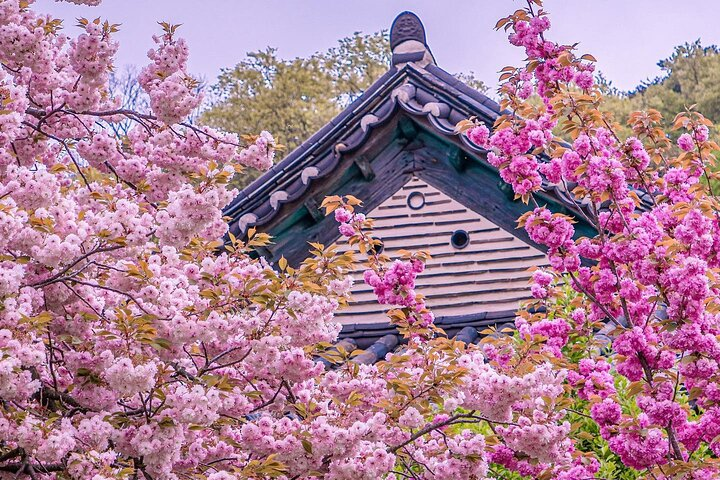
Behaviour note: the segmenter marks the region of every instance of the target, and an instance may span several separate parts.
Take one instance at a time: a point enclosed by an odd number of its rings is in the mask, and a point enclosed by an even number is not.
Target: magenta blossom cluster
[[[573,226],[569,219],[562,215],[551,213],[547,208],[537,208],[525,218],[525,228],[531,239],[537,243],[548,247],[548,257],[553,268],[560,273],[576,270],[580,265],[580,256],[579,251],[573,239],[575,231]]]
[[[471,142],[478,146],[485,148],[487,147],[488,141],[490,136],[490,132],[487,126],[483,125],[477,125],[472,128],[466,132],[466,135]]]
[[[351,211],[345,208],[340,208],[335,211],[334,215],[336,221],[340,223],[339,230],[340,234],[348,238],[353,236],[356,234],[356,230],[365,220],[365,215],[361,213]]]
[[[424,270],[424,263],[418,259],[407,261],[396,260],[385,271],[379,272],[369,269],[364,272],[364,280],[367,285],[371,286],[380,304],[404,306],[420,315],[423,327],[430,325],[434,319],[432,313],[426,311],[426,303],[415,294],[415,282],[417,275]]]
[[[537,83],[537,93],[542,97],[546,97],[549,91],[554,89],[556,82],[573,82],[583,90],[590,90],[594,85],[593,73],[594,65],[590,63],[573,64],[569,65],[560,61],[559,57],[568,51],[568,47],[553,42],[545,39],[544,34],[550,27],[550,19],[545,15],[538,15],[526,20],[517,21],[513,25],[513,31],[509,36],[509,42],[513,45],[523,47],[528,58],[532,59],[536,58],[544,60],[531,72]]]

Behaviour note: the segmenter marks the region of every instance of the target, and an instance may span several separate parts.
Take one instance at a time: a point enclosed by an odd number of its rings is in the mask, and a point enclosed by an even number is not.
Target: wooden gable
[[[384,250],[391,258],[397,256],[400,250],[425,250],[431,254],[424,272],[419,275],[416,290],[424,295],[434,314],[439,317],[467,316],[479,312],[515,311],[519,302],[530,298],[528,282],[531,267],[548,265],[543,252],[521,240],[516,236],[417,177],[412,177],[398,191],[366,214],[375,220],[374,236],[383,242]],[[353,303],[336,315],[340,322],[358,324],[384,322],[386,318],[384,313],[387,307],[377,303],[371,288],[362,282],[362,269],[351,272],[356,281],[353,290]],[[338,240],[339,251],[345,251],[348,247],[346,240]]]

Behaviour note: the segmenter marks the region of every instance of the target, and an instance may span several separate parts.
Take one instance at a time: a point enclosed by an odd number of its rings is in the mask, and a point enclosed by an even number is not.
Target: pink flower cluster
[[[531,337],[539,336],[545,338],[544,349],[557,357],[562,357],[562,347],[566,345],[571,328],[570,324],[563,319],[543,319],[539,321],[528,324],[523,318],[517,317],[515,323],[521,335]]]
[[[497,131],[490,137],[488,145],[492,148],[487,157],[489,163],[499,169],[502,179],[512,185],[516,195],[527,195],[540,189],[542,184],[542,179],[539,173],[540,164],[533,155],[527,154],[531,148],[545,148],[553,137],[552,131],[556,122],[547,115],[537,120],[526,120],[519,130],[512,127],[507,127]],[[479,126],[469,131],[468,135],[471,134],[479,140],[483,139],[482,131],[475,131],[484,127]],[[486,145],[477,143],[482,146]]]
[[[616,393],[613,376],[610,374],[611,364],[602,358],[597,360],[586,358],[578,362],[578,370],[569,372],[568,377],[568,381],[577,391],[579,397],[586,400],[595,395],[603,399]]]
[[[386,271],[379,272],[369,269],[364,272],[364,280],[367,285],[371,286],[380,304],[389,305],[403,306],[420,315],[422,326],[430,325],[434,319],[431,313],[427,312],[425,302],[415,293],[415,280],[418,274],[424,270],[424,263],[417,259],[407,261],[395,260]]]
[[[554,86],[555,82],[573,82],[583,90],[590,90],[594,85],[593,73],[594,69],[594,64],[574,64],[568,65],[562,62],[557,58],[562,54],[567,52],[568,48],[545,39],[544,34],[550,27],[550,21],[546,15],[533,16],[529,21],[524,20],[513,23],[513,32],[509,36],[509,40],[512,45],[523,47],[528,58],[542,60],[532,72],[537,82],[537,92],[543,98]],[[524,98],[530,96],[525,94]]]
[[[90,110],[101,104],[101,98],[112,67],[113,58],[118,48],[118,43],[110,39],[109,31],[99,22],[87,22],[84,33],[70,43],[71,50],[69,55],[70,65],[80,77],[73,91],[69,92],[64,100],[73,108],[79,111]]]
[[[694,141],[691,135],[687,133],[684,133],[678,138],[677,143],[680,149],[687,152],[692,151],[695,147]]]
[[[531,292],[534,297],[540,299],[548,297],[548,288],[552,282],[553,278],[552,274],[543,270],[539,269],[533,272],[532,279]]]
[[[255,139],[253,143],[246,148],[240,151],[237,161],[244,165],[249,166],[262,171],[269,169],[273,164],[275,153],[275,141],[271,134],[266,131],[262,131],[260,135]]]
[[[363,471],[367,478],[379,478],[394,467],[394,456],[387,452],[390,439],[380,438],[384,421],[371,422],[376,411],[359,413],[351,422],[320,384],[324,366],[313,358],[319,344],[335,342],[340,329],[332,316],[353,285],[341,268],[329,264],[321,274],[303,268],[303,280],[314,288],[286,284],[264,259],[252,259],[246,246],[224,251],[221,240],[227,229],[222,210],[236,194],[227,188],[238,163],[265,169],[272,163],[276,143],[265,131],[243,150],[237,136],[193,125],[167,127],[164,123],[180,122],[200,101],[186,72],[187,46],[169,32],[159,38],[140,80],[151,99],[151,112],[128,112],[118,109],[122,99],[110,98],[107,83],[117,45],[112,24],[84,21],[80,35],[72,40],[61,34],[49,17],[36,14],[21,1],[0,4],[0,87],[5,112],[0,117],[0,386],[0,465],[5,475],[22,477],[30,472],[38,478],[108,479],[134,475],[170,480],[195,475],[229,479],[255,459],[241,440],[246,425],[268,421],[280,437],[257,443],[268,447],[267,454],[285,454],[283,461],[302,477],[318,467],[345,473]],[[316,458],[308,462],[302,441],[315,417],[334,428],[327,445],[345,445],[333,455],[332,467],[323,466],[325,444],[317,447]],[[308,408],[312,418],[291,421],[285,413],[306,404],[324,405],[324,413]],[[119,120],[132,123],[126,136],[119,137],[110,126]],[[381,386],[378,396],[388,394],[376,371],[369,378]],[[343,376],[338,383],[353,389],[353,379]],[[202,465],[214,465],[217,471],[209,474]]]
[[[484,148],[487,146],[490,135],[489,129],[484,125],[477,125],[466,132],[468,139],[476,145]]]
[[[505,126],[490,137],[488,159],[526,202],[541,186],[541,176],[561,187],[575,205],[576,219],[594,228],[596,234],[573,242],[576,233],[570,219],[539,206],[521,219],[531,240],[547,247],[552,270],[574,290],[571,296],[579,307],[568,318],[564,288],[549,288],[552,278],[541,272],[534,275],[530,292],[544,311],[518,317],[516,323],[521,340],[544,339],[538,349],[559,356],[574,346],[566,344],[568,333],[591,336],[588,325],[604,323],[601,334],[611,336],[611,356],[604,359],[585,353],[566,377],[579,398],[592,404],[591,413],[612,450],[626,466],[639,470],[666,464],[684,464],[704,443],[713,451],[717,449],[714,404],[720,400],[720,358],[717,269],[720,264],[720,224],[713,212],[718,210],[712,190],[699,181],[712,160],[707,152],[717,148],[710,138],[710,123],[694,111],[680,114],[675,123],[687,130],[676,141],[681,153],[675,159],[666,135],[658,127],[657,112],[634,113],[630,119],[635,137],[621,138],[603,118],[597,106],[582,105],[578,89],[596,96],[591,56],[574,57],[573,47],[556,44],[547,39],[549,24],[544,12],[530,7],[503,20],[511,44],[523,47],[528,59],[527,69],[504,69],[506,82],[501,88],[513,113],[503,117]],[[542,135],[556,119],[571,127],[572,145],[558,145]],[[614,385],[615,374],[633,382],[633,392],[623,392],[634,405],[623,414]],[[495,361],[511,364],[503,348],[485,347]],[[719,470],[704,466],[691,473],[698,478],[715,478]],[[551,158],[533,165],[532,149],[543,149]],[[541,98],[542,106],[524,101],[535,92]],[[683,389],[691,393],[691,406],[682,396]],[[582,267],[581,256],[593,263]]]
[[[357,230],[365,220],[365,215],[361,213],[353,212],[345,208],[338,208],[334,213],[336,221],[340,223],[339,230],[340,234],[346,237],[353,237],[357,232]]]
[[[139,82],[150,98],[150,106],[159,119],[168,124],[178,123],[200,105],[202,97],[195,92],[195,80],[187,75],[186,70],[189,50],[184,39],[174,39],[171,26],[163,36],[153,36],[154,42],[158,45],[157,49],[148,51],[148,56],[152,63],[143,69],[138,78]]]
[[[560,273],[576,270],[580,265],[580,258],[573,237],[575,230],[568,218],[557,214],[552,214],[547,208],[537,208],[525,218],[525,229],[532,240],[537,243],[548,247],[548,257],[553,268]]]

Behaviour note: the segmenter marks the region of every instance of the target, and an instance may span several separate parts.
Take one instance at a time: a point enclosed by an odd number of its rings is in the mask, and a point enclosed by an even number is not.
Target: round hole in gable
[[[423,193],[418,191],[412,191],[407,198],[407,204],[410,209],[417,210],[421,209],[425,204],[425,197]]]
[[[452,233],[450,241],[452,246],[457,249],[463,249],[469,244],[470,240],[468,232],[464,230],[457,230]]]

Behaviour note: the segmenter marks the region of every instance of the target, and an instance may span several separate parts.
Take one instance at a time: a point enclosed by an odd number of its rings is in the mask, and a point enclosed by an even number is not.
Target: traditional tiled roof
[[[454,126],[460,121],[473,116],[491,126],[502,112],[498,103],[436,65],[425,42],[425,30],[417,16],[409,12],[403,12],[396,18],[391,29],[391,44],[393,48],[392,64],[389,70],[337,116],[239,194],[225,210],[225,214],[231,217],[230,230],[234,235],[243,235],[249,227],[266,225],[276,217],[284,205],[300,198],[314,182],[327,176],[338,166],[341,157],[352,153],[366,142],[373,130],[383,125],[399,112],[428,119],[435,131],[445,136],[457,137]],[[544,195],[560,202],[573,211],[586,206],[586,201],[577,199],[570,193],[575,185],[562,186],[543,180]],[[484,162],[486,152],[463,136],[459,136],[465,150]],[[644,203],[650,202],[640,191]],[[403,49],[404,44],[412,45]]]
[[[225,214],[231,217],[230,230],[234,235],[243,235],[249,227],[267,225],[279,214],[283,205],[294,201],[303,196],[313,183],[329,175],[339,165],[341,157],[353,153],[367,141],[373,131],[387,122],[399,112],[415,117],[425,117],[438,134],[456,138],[455,125],[460,121],[473,116],[490,126],[501,113],[499,104],[484,94],[470,87],[432,62],[420,65],[412,60],[424,58],[416,52],[395,55],[391,68],[336,117],[240,193],[226,209]],[[545,181],[543,185],[546,195],[562,203],[573,211],[584,203],[577,200],[561,185],[555,185]],[[485,150],[471,143],[465,136],[460,136],[464,149],[481,161],[485,161]]]
[[[309,189],[312,183],[329,175],[338,165],[341,157],[351,153],[364,144],[373,130],[387,122],[399,111],[418,117],[425,117],[439,134],[456,137],[455,126],[459,121],[474,116],[491,126],[501,112],[498,104],[482,93],[468,86],[444,70],[431,64],[422,68],[410,62],[398,67],[393,67],[341,113],[239,194],[225,210],[225,214],[231,217],[230,230],[234,235],[243,235],[249,227],[266,225],[277,216],[284,204],[297,200]],[[575,185],[566,187],[543,180],[543,195],[559,201],[572,211],[587,205],[584,201],[578,200],[570,192]],[[484,161],[485,151],[472,143],[464,136],[459,136],[465,149]]]

